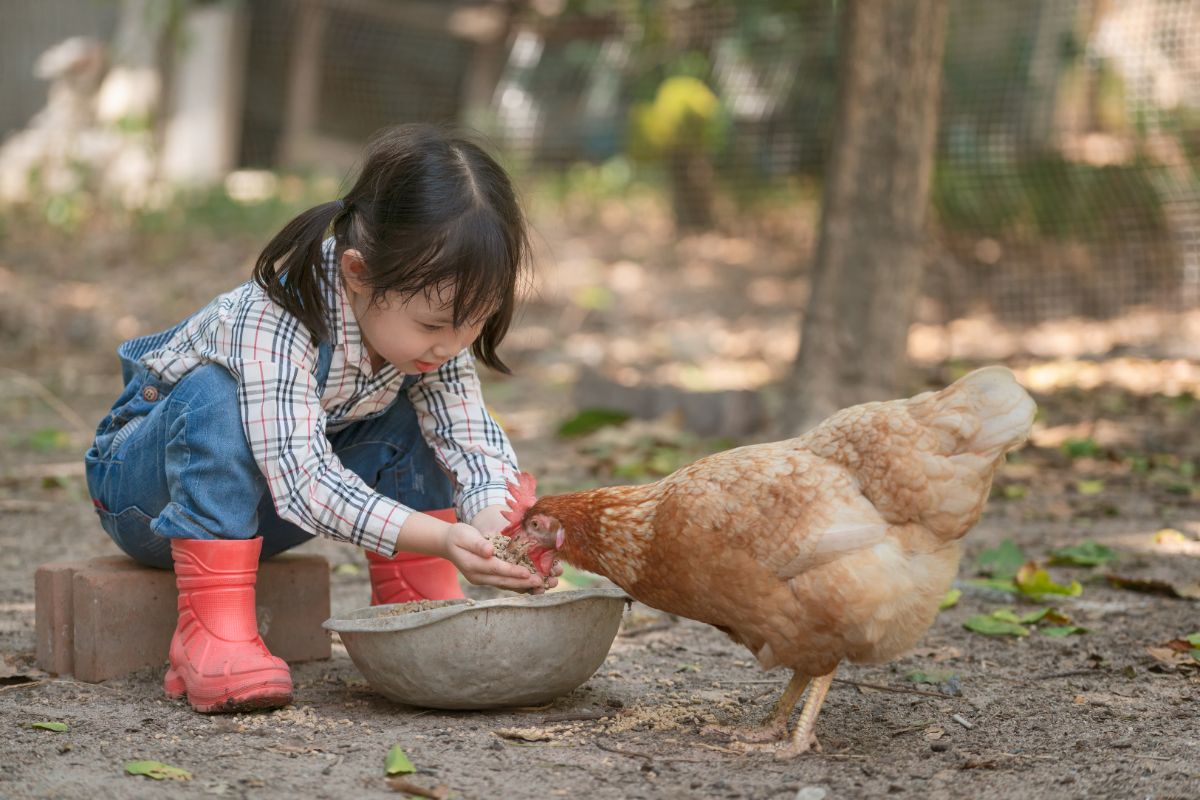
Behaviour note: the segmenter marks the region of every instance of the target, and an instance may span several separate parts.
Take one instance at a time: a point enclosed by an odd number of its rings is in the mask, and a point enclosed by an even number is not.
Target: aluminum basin
[[[462,601],[429,610],[397,614],[398,606],[386,605],[359,609],[325,621],[324,628],[338,632],[352,660],[373,688],[392,700],[411,705],[443,709],[474,709],[543,704],[582,685],[603,663],[617,632],[628,597],[618,588],[601,588],[536,595],[517,595],[483,601]]]

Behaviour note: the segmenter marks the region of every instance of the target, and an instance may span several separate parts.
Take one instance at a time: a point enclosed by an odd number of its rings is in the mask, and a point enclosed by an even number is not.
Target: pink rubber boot
[[[259,635],[256,624],[255,585],[262,539],[255,538],[247,540],[209,540],[173,539],[171,544],[178,591],[178,622],[169,650],[170,667],[164,679],[164,691],[172,700],[185,696],[195,710],[207,714],[279,707],[291,702],[293,687],[289,668],[284,661],[271,655]]]
[[[394,557],[388,558],[366,550],[372,591],[371,606],[424,600],[458,599],[465,597],[458,581],[458,572],[452,563],[442,558],[409,552],[397,552]],[[453,523],[458,521],[454,508],[423,512],[444,521]]]

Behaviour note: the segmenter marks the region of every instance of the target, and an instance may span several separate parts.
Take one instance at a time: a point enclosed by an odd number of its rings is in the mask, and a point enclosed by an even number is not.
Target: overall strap
[[[332,360],[332,346],[329,341],[322,340],[319,344],[319,348],[317,368],[315,374],[317,380],[318,392],[323,393],[327,382]]]
[[[121,362],[123,375],[123,383],[127,385],[133,378],[138,368],[141,357],[166,345],[191,320],[191,315],[178,324],[164,331],[127,340],[118,347],[117,352]]]

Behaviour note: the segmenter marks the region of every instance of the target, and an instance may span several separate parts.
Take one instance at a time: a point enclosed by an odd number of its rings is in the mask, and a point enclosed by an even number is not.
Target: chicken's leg
[[[815,723],[832,682],[836,670],[813,680],[801,712],[800,717],[789,744],[776,753],[776,759],[788,759],[804,753],[811,749],[821,750],[814,732]]]
[[[749,727],[737,726],[712,726],[705,728],[705,732],[715,732],[745,742],[767,742],[785,738],[787,734],[787,723],[791,713],[810,680],[809,676],[795,672],[771,713],[761,725]]]

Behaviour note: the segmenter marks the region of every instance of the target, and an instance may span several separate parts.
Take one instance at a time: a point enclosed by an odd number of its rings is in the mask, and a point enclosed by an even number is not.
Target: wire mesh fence
[[[720,227],[764,199],[815,203],[826,166],[837,94],[838,3],[821,0],[531,0],[520,2],[392,0],[250,0],[242,5],[248,25],[238,161],[244,167],[303,167],[322,160],[347,168],[364,139],[381,126],[411,120],[460,121],[485,130],[523,174],[571,176],[579,163],[594,165],[615,184],[656,186],[681,230]],[[1174,310],[1200,308],[1200,7],[1191,0],[950,0],[925,294],[943,321],[982,311],[1019,326],[1065,317],[1110,318],[1141,307]],[[33,31],[109,35],[114,3],[78,20],[96,30],[70,30],[71,2],[52,0],[21,7]],[[5,59],[6,78],[29,69]],[[805,270],[812,252],[797,252],[796,270]]]
[[[935,226],[926,291],[948,319],[982,308],[1017,325],[1070,316],[1108,318],[1138,306],[1177,309],[1200,306],[1200,8],[1187,0],[1017,0],[1005,4],[952,0],[946,51],[937,166],[934,181]],[[804,178],[819,181],[825,167],[836,95],[836,4],[825,2],[542,2],[504,7],[505,52],[483,124],[512,157],[542,172],[624,159],[637,176],[664,166],[664,192],[693,176],[675,195],[677,221],[710,223],[707,212],[685,207],[706,192],[738,202]],[[320,82],[320,113],[313,126],[324,134],[359,140],[380,124],[401,119],[455,120],[464,108],[464,87],[474,67],[470,44],[449,31],[413,31],[401,12],[388,21],[357,0],[328,0],[321,46],[330,69]],[[298,19],[314,4],[295,0],[264,0],[254,4],[253,41],[243,152],[248,163],[270,164],[279,156],[280,86]]]

